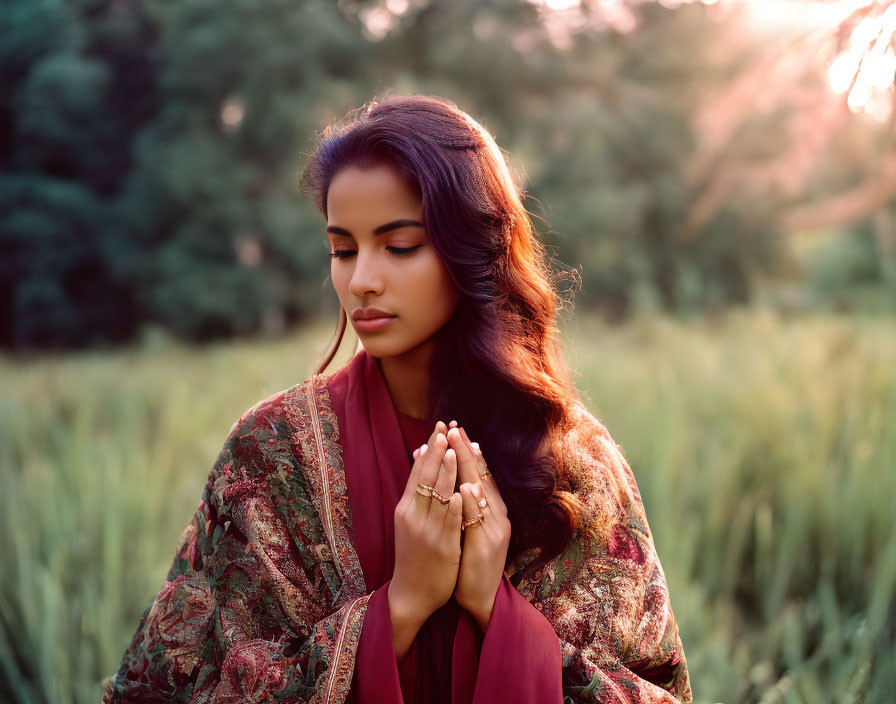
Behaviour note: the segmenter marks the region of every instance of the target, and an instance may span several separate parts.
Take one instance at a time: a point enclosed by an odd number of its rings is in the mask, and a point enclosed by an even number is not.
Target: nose
[[[350,281],[350,293],[359,298],[363,298],[369,295],[377,295],[382,293],[384,282],[375,252],[363,252],[359,250],[355,258],[355,264]]]

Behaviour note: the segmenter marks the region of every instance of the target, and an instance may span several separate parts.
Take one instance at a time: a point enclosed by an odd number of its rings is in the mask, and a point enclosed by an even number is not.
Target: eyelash
[[[417,245],[409,248],[387,247],[386,249],[391,252],[396,256],[410,256],[423,245]],[[355,250],[343,250],[339,251],[331,251],[330,253],[331,257],[338,259],[346,259],[355,254]]]

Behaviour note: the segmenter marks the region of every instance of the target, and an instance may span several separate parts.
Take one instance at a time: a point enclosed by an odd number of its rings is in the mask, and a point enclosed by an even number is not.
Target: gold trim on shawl
[[[313,451],[309,453],[307,468],[314,475],[312,484],[318,497],[324,532],[330,551],[330,558],[336,571],[342,578],[341,588],[334,596],[334,604],[346,610],[331,654],[331,660],[327,680],[318,700],[324,704],[343,704],[350,687],[354,669],[356,652],[369,598],[360,562],[351,539],[351,515],[337,419],[331,405],[325,375],[314,374],[307,380],[303,396],[308,408]]]
[[[352,541],[351,509],[349,502],[337,419],[331,405],[325,376],[314,375],[303,383],[304,388],[293,397],[295,404],[293,411],[298,432],[297,441],[304,450],[312,498],[321,519],[324,543],[319,547],[329,554],[322,557],[322,564],[328,564],[328,582],[332,596],[332,605],[338,608],[353,600],[365,595],[367,591],[361,564]]]
[[[323,700],[324,704],[343,704],[350,688],[354,670],[356,651],[370,595],[365,595],[350,603],[341,626],[334,650],[334,660],[331,664],[328,674],[328,678]],[[346,636],[351,627],[352,632],[348,637],[351,644],[349,648],[345,647]]]
[[[322,492],[321,496],[324,512],[324,526],[326,535],[330,545],[332,556],[337,555],[330,499],[330,487],[326,459],[321,432],[319,415],[314,395],[314,385],[317,379],[315,374],[306,388],[306,395],[312,418],[312,427],[317,453],[318,468],[320,472]]]

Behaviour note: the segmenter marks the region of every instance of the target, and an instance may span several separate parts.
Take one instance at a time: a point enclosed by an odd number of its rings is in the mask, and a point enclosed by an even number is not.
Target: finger
[[[450,497],[454,492],[455,481],[457,472],[457,463],[456,454],[453,448],[447,448],[444,453],[438,477],[435,484],[436,491],[444,498]],[[447,504],[442,504],[436,500],[436,505],[443,509],[447,509]]]
[[[422,512],[424,505],[428,513],[428,506],[426,502],[430,500],[429,496],[422,494],[423,490],[418,488],[418,484],[421,480],[421,473],[424,465],[423,458],[424,452],[432,443],[439,433],[447,432],[445,424],[441,420],[435,424],[434,429],[426,443],[420,446],[413,454],[414,460],[403,495],[399,502],[402,512],[406,511],[408,507],[415,506],[415,510]]]
[[[472,444],[468,435],[466,431],[463,427],[458,427],[461,433],[464,441],[468,448],[472,451]]]
[[[486,512],[477,505],[479,500],[474,492],[477,485],[470,483],[465,483],[460,486],[460,493],[462,497],[463,505],[463,518],[464,522],[474,518],[481,513],[483,514],[483,519],[479,524],[468,526],[466,530],[478,530],[486,528],[485,522]]]
[[[429,496],[420,495],[418,488],[418,484],[425,458],[425,453],[428,448],[425,443],[415,450],[414,455],[414,460],[402,500],[405,501],[407,506],[415,505],[418,510],[425,507],[425,501],[429,500]]]
[[[478,443],[472,442],[473,454],[476,459],[478,465],[479,483],[484,492],[485,497],[490,506],[495,512],[505,516],[507,515],[507,508],[502,498],[498,487],[493,475],[483,476],[489,470],[480,450]]]
[[[481,450],[478,442],[471,442],[471,451],[476,461],[477,465],[478,474],[480,481],[485,480],[492,480],[494,479],[492,475],[485,475],[488,471],[488,467]]]
[[[414,492],[414,503],[421,517],[428,515],[433,501],[431,497],[424,495],[417,491],[417,482],[426,486],[435,487],[435,482],[438,476],[443,457],[447,448],[447,440],[443,434],[437,434],[432,444],[423,451],[418,459],[421,466],[418,481],[414,483],[410,490]]]
[[[420,467],[420,471],[417,481],[428,486],[434,486],[439,473],[442,455],[448,446],[447,438],[442,432],[434,432],[431,436],[429,441],[425,445],[426,451],[420,453],[424,460]],[[435,454],[429,451],[435,449]],[[440,456],[435,457],[436,453]]]
[[[435,426],[433,431],[428,440],[415,451],[414,456],[415,462],[412,467],[405,489],[405,493],[409,495],[413,492],[418,482],[421,482],[420,475],[423,467],[423,463],[416,463],[424,449],[432,445],[433,441],[440,432],[446,432],[444,423],[439,421]]]
[[[472,451],[463,440],[463,436],[458,428],[451,428],[448,432],[447,437],[450,447],[456,452],[458,470],[457,481],[461,483],[471,483],[479,481],[478,463]]]
[[[488,518],[491,514],[491,506],[485,495],[484,488],[480,483],[471,484],[471,491],[473,495],[473,498],[476,503],[476,508],[479,513],[482,513],[485,518]]]
[[[433,523],[442,528],[450,507],[450,498],[453,494],[453,479],[452,484],[448,484],[448,478],[454,475],[456,471],[456,462],[454,451],[450,448],[445,451],[440,470],[440,475],[435,484],[436,491],[430,500],[429,511],[426,520],[427,524]],[[436,498],[436,493],[449,501],[445,503]]]
[[[443,530],[448,530],[457,535],[457,540],[460,541],[461,527],[463,519],[463,500],[460,494],[456,492],[452,494],[445,517],[443,525]]]

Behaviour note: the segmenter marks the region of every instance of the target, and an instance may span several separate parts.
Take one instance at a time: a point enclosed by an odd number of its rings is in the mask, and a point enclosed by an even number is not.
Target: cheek
[[[458,294],[457,290],[447,271],[438,259],[433,258],[416,279],[418,290],[425,293],[420,297],[426,299],[427,305],[433,312],[439,311],[443,317],[450,315],[456,305]]]
[[[331,265],[331,282],[338,296],[342,302],[347,291],[349,283],[349,276],[345,270],[345,266]]]

